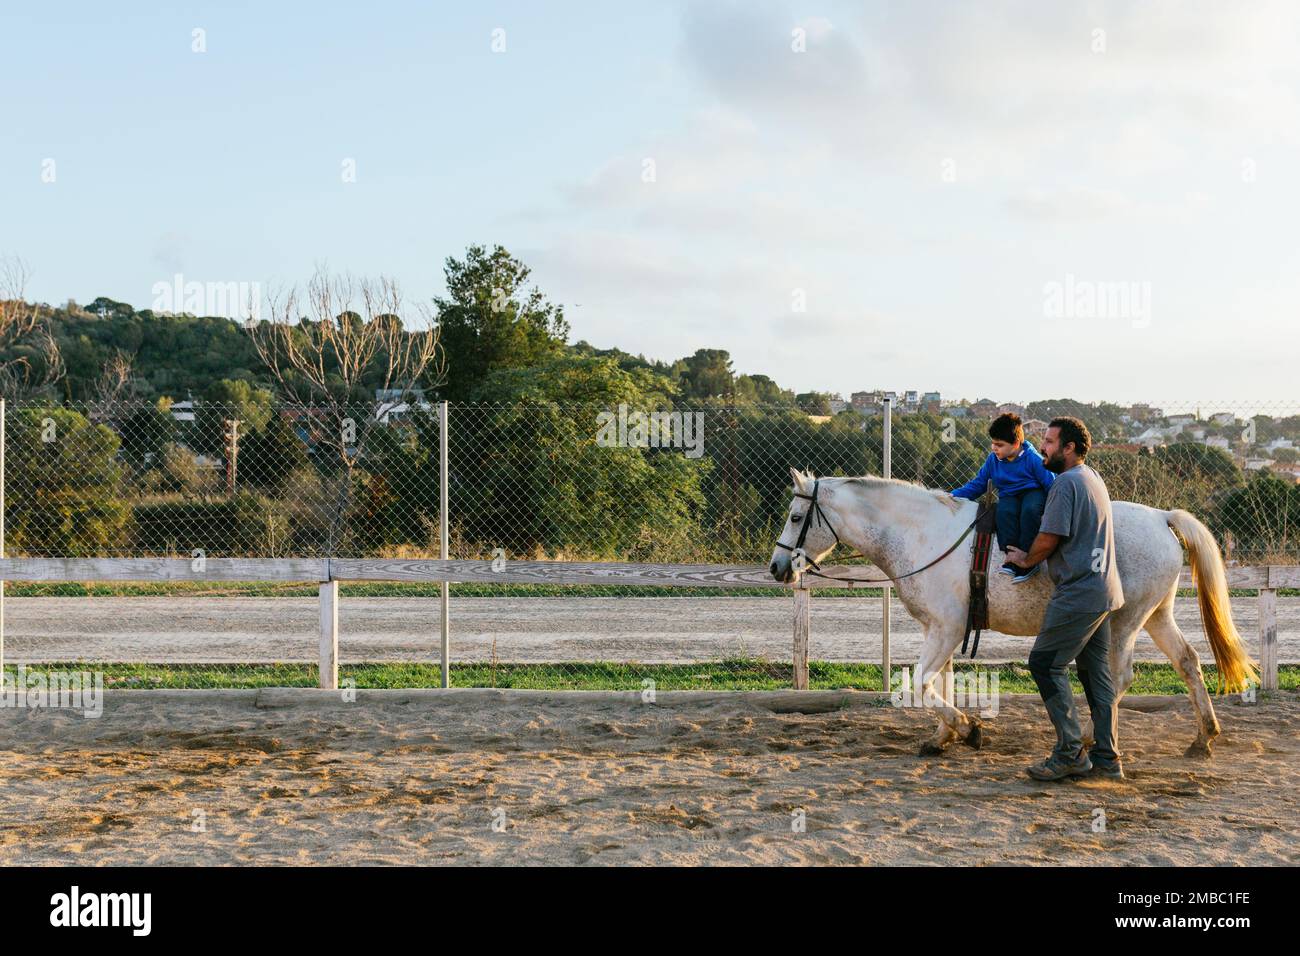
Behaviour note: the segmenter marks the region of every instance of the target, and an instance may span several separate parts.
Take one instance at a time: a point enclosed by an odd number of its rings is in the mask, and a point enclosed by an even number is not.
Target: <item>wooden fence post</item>
[[[808,690],[808,658],[810,635],[810,616],[811,590],[805,584],[801,575],[800,581],[793,590],[794,600],[793,653],[793,687],[797,690]]]
[[[335,580],[320,583],[319,595],[320,605],[319,687],[323,689],[338,690],[338,604],[339,582]]]
[[[1277,590],[1273,588],[1260,588],[1257,607],[1260,642],[1260,654],[1262,691],[1277,691],[1279,684],[1278,666],[1277,597]]]

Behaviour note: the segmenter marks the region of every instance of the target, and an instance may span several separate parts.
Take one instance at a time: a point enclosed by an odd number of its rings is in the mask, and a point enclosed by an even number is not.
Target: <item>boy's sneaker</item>
[[[1039,563],[1027,569],[1017,568],[1018,573],[1013,578],[1012,584],[1021,583],[1033,577],[1040,569],[1043,563]]]
[[[1008,561],[998,568],[998,573],[1014,576],[1022,575],[1025,572],[1020,567]]]

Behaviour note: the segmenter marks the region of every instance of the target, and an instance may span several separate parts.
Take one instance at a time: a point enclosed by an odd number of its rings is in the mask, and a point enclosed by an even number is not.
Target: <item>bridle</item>
[[[802,572],[812,576],[848,582],[878,584],[894,582],[916,575],[938,564],[955,551],[975,527],[977,518],[969,524],[955,542],[944,552],[926,564],[905,574],[880,578],[856,578],[822,573],[820,564],[804,551],[804,559],[813,569]],[[777,541],[776,546],[794,553],[803,551],[809,528],[814,517],[819,526],[824,525],[833,535],[837,546],[843,543],[818,501],[820,477],[815,481],[811,495],[796,491],[793,496],[810,502],[808,512],[804,515],[796,543],[792,546]],[[865,557],[858,553],[849,557]]]

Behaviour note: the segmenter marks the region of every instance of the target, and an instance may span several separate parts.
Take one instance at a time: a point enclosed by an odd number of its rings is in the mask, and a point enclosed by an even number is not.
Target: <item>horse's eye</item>
[[[802,515],[798,514],[793,514],[790,519],[792,524],[798,524],[802,519]]]

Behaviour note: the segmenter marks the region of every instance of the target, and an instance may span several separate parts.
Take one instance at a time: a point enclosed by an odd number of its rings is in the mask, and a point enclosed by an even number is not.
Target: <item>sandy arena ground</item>
[[[493,691],[362,691],[354,704],[322,691],[110,691],[103,717],[91,720],[67,711],[0,709],[0,863],[157,864],[324,863],[459,864],[975,864],[1216,865],[1300,863],[1300,696],[1289,694],[1256,706],[1225,699],[1217,706],[1224,731],[1211,762],[1181,756],[1194,728],[1183,698],[1132,698],[1121,713],[1121,740],[1132,779],[1042,784],[1025,777],[1022,767],[1049,749],[1048,721],[1037,699],[1004,697],[979,753],[957,745],[941,758],[916,757],[917,744],[934,724],[928,713],[893,708],[872,695],[843,693],[663,693],[650,705],[636,694]],[[806,832],[792,832],[793,813],[805,813]],[[191,832],[196,810],[204,813],[204,832]],[[1098,810],[1105,814],[1105,832],[1092,831]]]
[[[503,661],[688,661],[740,656],[790,660],[792,604],[788,598],[565,598],[453,598],[451,613],[454,661]],[[316,661],[318,652],[318,603],[314,598],[82,597],[74,598],[9,598],[6,603],[6,660],[13,663],[39,661]],[[357,598],[340,600],[340,654],[342,662],[436,660],[438,644],[438,600],[430,598]],[[880,598],[814,598],[811,651],[813,659],[833,661],[880,661],[881,603]],[[895,599],[891,621],[891,657],[897,664],[917,661],[921,642],[921,629]],[[1300,661],[1300,598],[1278,600],[1279,651],[1282,662]],[[981,638],[981,661],[1025,661],[1032,639],[988,633]],[[1194,598],[1176,602],[1177,622],[1204,662],[1212,660]],[[1232,603],[1233,617],[1253,656],[1259,656],[1255,598],[1237,598]],[[1148,636],[1140,635],[1136,647],[1137,660],[1167,661]]]

